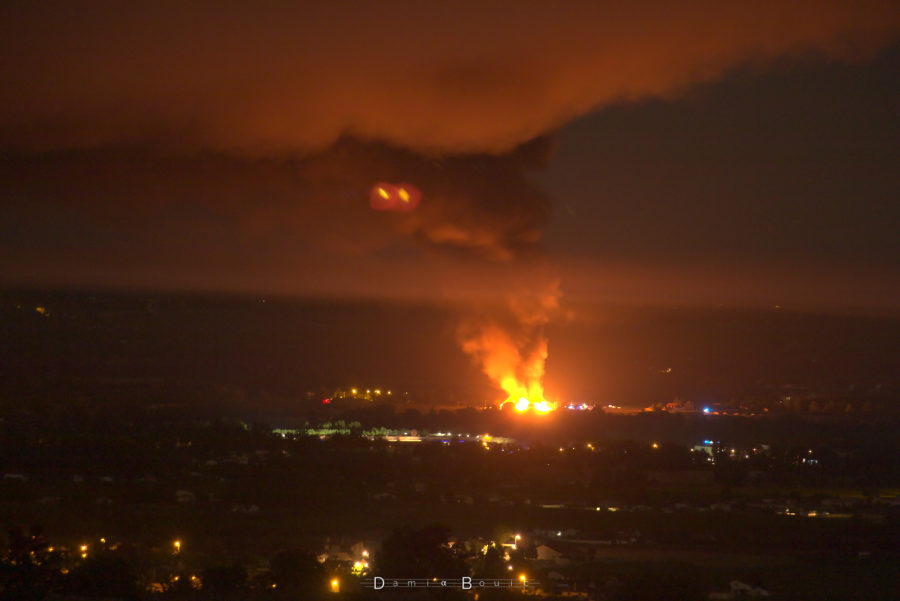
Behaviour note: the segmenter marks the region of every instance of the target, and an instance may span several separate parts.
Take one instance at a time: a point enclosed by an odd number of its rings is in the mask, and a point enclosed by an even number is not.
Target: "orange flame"
[[[553,287],[544,294],[526,293],[509,300],[508,305],[513,321],[503,328],[497,320],[464,323],[459,332],[462,349],[480,365],[485,374],[507,394],[506,399],[500,403],[500,407],[510,404],[519,412],[532,411],[539,413],[546,413],[556,409],[557,404],[545,398],[543,384],[548,349],[543,327],[547,322],[551,313],[558,307],[558,289]]]

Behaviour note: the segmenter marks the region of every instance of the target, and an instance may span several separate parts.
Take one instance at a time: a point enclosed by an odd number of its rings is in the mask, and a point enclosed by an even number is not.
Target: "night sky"
[[[560,327],[549,379],[574,381],[578,357],[603,357],[609,374],[616,352],[586,348],[578,328],[601,327],[606,306],[729,308],[897,317],[900,312],[900,245],[897,234],[900,182],[900,6],[893,2],[653,2],[302,3],[136,2],[4,2],[0,8],[0,283],[7,288],[241,293],[337,301],[392,300],[442,306],[460,318],[446,339],[462,348],[495,384],[514,373],[518,394],[543,380],[547,328]],[[381,183],[421,193],[419,206],[407,212],[375,211],[369,203]],[[657,358],[635,357],[637,374],[662,367],[689,330]],[[780,333],[748,343],[759,351]],[[867,343],[854,333],[858,351]]]
[[[497,295],[538,270],[552,271],[570,299],[894,311],[898,308],[898,86],[900,11],[893,2],[798,2],[771,3],[694,2],[676,9],[666,2],[570,3],[523,7],[521,2],[459,3],[275,3],[261,7],[235,2],[7,3],[0,9],[0,153],[0,248],[3,280],[10,285],[236,291],[331,296],[461,299]],[[369,188],[378,181],[409,182],[424,192],[420,209],[408,215],[377,214],[367,206]]]

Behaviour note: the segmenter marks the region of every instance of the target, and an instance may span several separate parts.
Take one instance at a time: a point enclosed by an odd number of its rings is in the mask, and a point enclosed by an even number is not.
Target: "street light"
[[[331,592],[336,593],[340,592],[340,584],[339,580],[336,578],[331,580],[330,584],[331,590]]]
[[[175,549],[175,554],[180,553],[181,547],[181,541],[179,540],[175,540],[173,544],[173,545]]]

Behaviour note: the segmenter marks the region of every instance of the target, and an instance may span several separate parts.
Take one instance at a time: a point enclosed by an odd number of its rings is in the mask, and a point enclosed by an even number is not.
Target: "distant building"
[[[538,561],[542,561],[559,565],[563,565],[569,563],[569,562],[562,552],[546,545],[540,545],[536,547],[536,558]]]

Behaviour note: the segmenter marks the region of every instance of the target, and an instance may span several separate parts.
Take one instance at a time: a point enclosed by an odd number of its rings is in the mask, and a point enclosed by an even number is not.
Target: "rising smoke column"
[[[405,184],[376,183],[370,191],[371,207],[377,211],[397,211],[410,214],[394,224],[400,232],[416,237],[429,249],[457,254],[460,261],[469,262],[475,270],[487,262],[499,275],[496,289],[500,291],[493,302],[477,303],[479,309],[462,318],[456,333],[462,349],[506,396],[504,403],[512,403],[520,412],[530,408],[543,413],[556,406],[545,398],[543,384],[548,348],[544,328],[558,309],[561,295],[558,279],[544,258],[540,242],[549,214],[549,200],[526,176],[527,172],[545,165],[553,150],[552,139],[545,137],[534,140],[500,156],[478,155],[445,156],[437,163],[424,163],[412,155],[406,155],[411,170],[417,175],[417,182],[425,190],[421,206],[409,210],[403,200],[410,186]],[[417,187],[412,190],[418,201],[421,190]]]
[[[558,280],[548,279],[542,288],[536,286],[512,291],[506,299],[500,318],[496,311],[486,312],[463,319],[457,332],[462,350],[472,357],[490,379],[507,394],[502,404],[512,404],[518,411],[524,411],[531,407],[540,412],[551,410],[555,405],[544,396],[543,380],[548,352],[548,341],[543,328],[559,310],[561,296]]]

